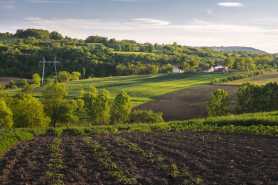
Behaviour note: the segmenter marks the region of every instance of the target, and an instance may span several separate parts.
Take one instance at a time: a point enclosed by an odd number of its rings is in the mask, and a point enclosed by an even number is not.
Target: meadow
[[[116,77],[94,78],[85,80],[75,81],[68,83],[69,95],[72,96],[77,96],[82,88],[86,91],[92,86],[94,86],[100,89],[105,89],[109,90],[112,94],[114,96],[123,90],[124,90],[131,96],[133,104],[136,105],[151,101],[162,95],[172,93],[176,91],[189,88],[200,85],[209,84],[212,80],[224,78],[232,74],[227,74],[215,73],[213,74],[203,73],[191,74],[169,74],[149,75],[145,75],[123,76]]]

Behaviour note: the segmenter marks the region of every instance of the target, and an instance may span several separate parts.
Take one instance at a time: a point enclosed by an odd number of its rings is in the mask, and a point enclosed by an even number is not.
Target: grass
[[[31,140],[35,137],[39,135],[44,134],[46,130],[44,129],[4,129],[0,129],[0,158],[2,157],[5,152],[9,150],[12,146],[18,143],[18,142]]]
[[[114,96],[123,90],[127,91],[132,98],[132,102],[136,105],[144,103],[153,100],[159,96],[177,91],[199,85],[209,84],[213,79],[219,78],[223,78],[231,74],[213,74],[197,73],[195,74],[170,74],[148,75],[143,75],[125,76],[117,77],[95,78],[86,80],[74,81],[69,83],[68,85],[70,93],[70,96],[77,96],[81,89],[88,90],[90,86],[94,86],[100,89],[105,89],[109,90],[112,94]]]
[[[220,132],[230,134],[246,134],[259,135],[278,136],[278,111],[273,112],[259,113],[236,115],[232,115],[220,117],[215,117],[204,119],[197,119],[185,121],[174,122],[170,122],[151,124],[136,124],[114,125],[99,126],[83,127],[76,127],[64,128],[62,127],[54,129],[8,129],[10,130],[4,129],[0,130],[0,158],[6,152],[13,146],[17,144],[18,142],[32,140],[34,137],[48,133],[47,134],[59,137],[63,135],[70,135],[74,136],[79,135],[85,135],[90,136],[93,134],[107,133],[112,134],[116,134],[122,132],[169,132],[167,131],[176,132],[182,131],[203,132]]]
[[[211,81],[215,79],[222,79],[233,74],[213,73],[191,73],[189,74],[169,74],[147,75],[118,76],[110,77],[98,78],[94,78],[83,80],[74,81],[67,83],[67,85],[69,92],[69,97],[75,97],[79,95],[81,90],[88,91],[92,85],[100,89],[106,89],[110,91],[113,98],[124,89],[131,97],[133,105],[137,105],[142,104],[149,101],[155,100],[155,98],[159,96],[195,86],[207,84],[210,84]],[[14,95],[20,91],[20,89],[11,89],[7,91],[10,95]],[[34,95],[40,97],[41,95],[41,89],[37,89],[34,91]]]

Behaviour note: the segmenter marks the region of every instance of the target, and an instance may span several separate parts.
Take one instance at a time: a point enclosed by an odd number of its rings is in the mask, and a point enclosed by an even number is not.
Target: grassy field
[[[148,75],[117,77],[96,78],[90,79],[70,82],[68,85],[70,92],[70,96],[76,96],[80,91],[80,89],[88,90],[92,85],[100,89],[106,89],[110,91],[113,96],[123,90],[127,91],[132,98],[133,103],[136,105],[144,103],[153,100],[157,97],[180,90],[200,85],[209,84],[213,79],[218,78],[223,78],[231,74],[210,74],[200,73],[196,74],[170,74]]]

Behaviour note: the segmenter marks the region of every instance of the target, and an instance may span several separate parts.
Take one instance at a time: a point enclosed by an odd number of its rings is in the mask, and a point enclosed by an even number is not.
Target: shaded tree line
[[[211,97],[208,106],[208,110],[209,116],[221,116],[226,115],[232,113],[246,113],[265,112],[274,111],[278,110],[278,83],[269,83],[265,85],[257,85],[248,83],[242,85],[238,90],[236,96],[236,105],[232,105],[232,99],[228,92],[222,89],[216,90]]]

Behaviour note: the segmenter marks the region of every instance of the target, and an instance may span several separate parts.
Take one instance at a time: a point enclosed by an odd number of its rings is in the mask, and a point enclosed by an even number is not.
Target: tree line
[[[32,93],[23,89],[22,92],[14,96],[8,96],[4,89],[0,89],[0,128],[15,128],[56,127],[60,124],[67,125],[80,121],[81,117],[86,117],[85,121],[95,125],[116,124],[135,123],[144,122],[148,123],[161,122],[163,121],[162,114],[149,111],[132,110],[131,99],[127,93],[123,91],[120,93],[113,99],[108,90],[97,90],[94,86],[87,92],[81,91],[79,96],[76,99],[68,98],[68,92],[64,83],[49,83],[43,87],[42,95],[40,98],[34,97]]]
[[[242,85],[238,90],[236,96],[236,101],[235,105],[232,105],[232,99],[228,92],[222,89],[219,89],[214,92],[208,104],[208,112],[210,116],[219,116],[226,115],[232,113],[245,113],[266,112],[278,110],[278,83],[269,83],[265,85],[257,85],[248,83]]]
[[[278,61],[277,56],[266,54],[260,54],[244,52],[227,53],[205,48],[195,48],[179,45],[175,43],[171,44],[155,44],[145,43],[141,44],[131,40],[118,40],[97,36],[89,36],[86,40],[75,39],[63,36],[57,32],[50,32],[46,30],[30,29],[18,30],[15,34],[7,33],[0,33],[0,76],[13,76],[29,78],[35,73],[41,71],[42,66],[39,62],[43,57],[50,61],[56,58],[61,62],[58,66],[58,70],[63,70],[71,72],[78,71],[83,78],[94,76],[129,75],[132,74],[150,74],[171,72],[173,67],[178,67],[185,71],[203,71],[214,65],[224,65],[232,69],[244,71],[251,71],[256,69],[275,68],[278,66]],[[47,67],[46,74],[53,74],[53,66],[49,65]]]

